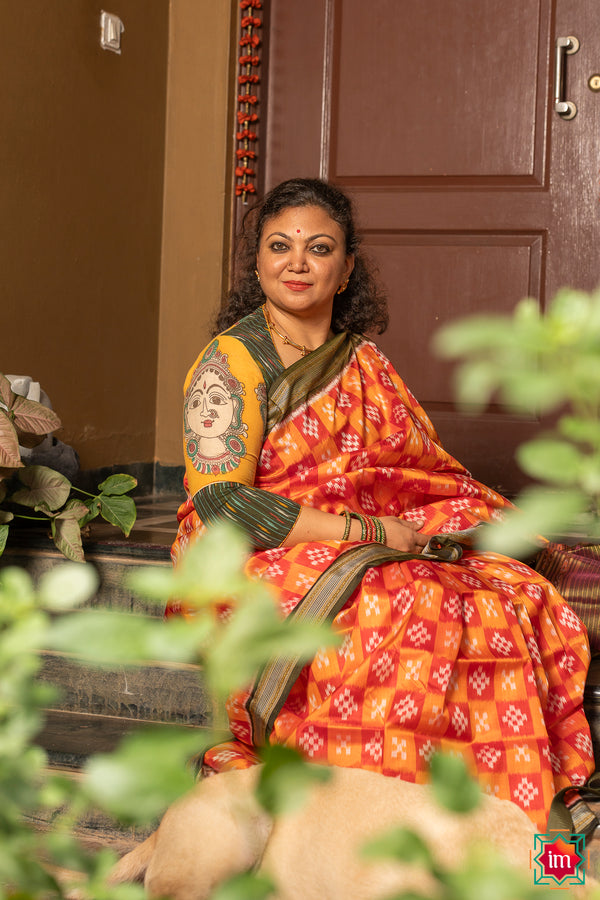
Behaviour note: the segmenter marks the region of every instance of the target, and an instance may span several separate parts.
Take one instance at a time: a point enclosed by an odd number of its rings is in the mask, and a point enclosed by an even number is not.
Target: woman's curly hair
[[[255,273],[257,252],[265,223],[288,208],[310,206],[320,207],[336,222],[344,233],[347,253],[355,254],[355,264],[344,292],[334,296],[331,328],[334,332],[349,331],[357,333],[375,332],[382,333],[388,326],[387,298],[374,275],[372,266],[360,251],[360,239],[357,233],[351,201],[340,189],[320,179],[296,178],[285,181],[273,188],[262,200],[244,215],[236,258],[233,287],[217,317],[213,334],[219,334],[253,311],[266,301]]]

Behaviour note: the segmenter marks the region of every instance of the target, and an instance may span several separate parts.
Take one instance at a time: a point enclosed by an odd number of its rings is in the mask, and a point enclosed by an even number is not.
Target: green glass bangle
[[[342,541],[348,540],[350,533],[352,519],[352,515],[347,509],[344,513],[345,519],[345,527],[344,532],[342,537]]]

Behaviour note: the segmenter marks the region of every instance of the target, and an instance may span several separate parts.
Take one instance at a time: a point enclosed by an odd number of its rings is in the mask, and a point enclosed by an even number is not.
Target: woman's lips
[[[209,419],[207,419],[203,421],[203,424],[205,428],[211,428],[213,424],[213,420]]]
[[[284,283],[287,288],[293,291],[303,291],[309,288],[311,285],[305,282],[293,281],[285,281]]]

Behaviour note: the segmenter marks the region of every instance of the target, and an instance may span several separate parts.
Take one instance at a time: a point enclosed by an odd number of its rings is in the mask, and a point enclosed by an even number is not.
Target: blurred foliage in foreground
[[[493,397],[511,411],[531,416],[556,414],[555,425],[518,448],[517,459],[523,471],[539,483],[524,490],[516,501],[520,511],[508,515],[505,523],[481,530],[487,545],[514,556],[531,544],[533,535],[559,533],[572,529],[575,523],[583,521],[588,537],[600,536],[600,290],[591,294],[563,288],[541,314],[537,300],[527,298],[518,303],[512,316],[482,315],[458,320],[440,330],[434,340],[434,350],[444,357],[463,360],[457,371],[456,388],[458,403],[467,411],[482,411]]]
[[[225,736],[221,733],[171,726],[149,728],[128,736],[114,753],[92,756],[79,779],[71,779],[48,768],[45,752],[33,743],[43,723],[43,708],[52,705],[56,691],[38,678],[42,647],[69,653],[89,665],[127,667],[157,660],[202,664],[209,690],[219,699],[246,683],[275,651],[311,659],[322,645],[338,643],[329,628],[282,620],[267,584],[249,580],[242,571],[248,549],[235,532],[216,528],[190,549],[178,570],[145,569],[132,580],[138,593],[162,605],[172,596],[196,607],[192,620],[154,618],[84,607],[97,590],[95,570],[86,564],[64,563],[43,576],[36,590],[25,571],[11,566],[0,570],[0,900],[42,900],[67,897],[69,882],[55,877],[53,866],[73,871],[82,896],[99,900],[142,900],[144,893],[139,885],[106,886],[106,876],[116,859],[109,849],[91,854],[76,837],[77,825],[88,812],[101,810],[115,822],[153,828],[166,807],[194,784],[194,775],[187,761]],[[522,900],[532,897],[533,884],[504,866],[493,853],[475,857],[459,874],[437,868],[417,834],[401,829],[368,845],[369,856],[416,860],[431,870],[440,886],[439,897],[449,900],[489,897]],[[273,816],[298,806],[310,784],[328,776],[327,768],[306,764],[294,750],[274,745],[263,752],[264,767],[257,793],[260,802]],[[466,811],[478,802],[479,790],[467,777],[461,759],[438,757],[431,773],[442,803],[455,811]],[[273,886],[266,877],[251,873],[233,878],[214,892],[213,900],[265,900],[276,895]],[[215,614],[215,608],[226,602],[233,612],[224,621]],[[34,828],[40,818],[51,821],[47,832]],[[550,896],[536,887],[535,900]]]
[[[109,850],[90,855],[72,833],[88,812],[100,810],[122,824],[152,827],[168,805],[194,784],[194,773],[187,761],[227,735],[168,725],[139,730],[124,740],[116,752],[91,757],[80,780],[70,779],[47,768],[46,754],[33,743],[43,724],[43,707],[52,707],[57,692],[37,677],[41,667],[40,648],[70,653],[90,666],[134,666],[157,660],[202,664],[209,691],[219,699],[251,681],[257,669],[276,651],[311,659],[322,645],[336,643],[328,627],[283,621],[269,587],[246,577],[242,570],[248,548],[235,531],[216,529],[190,549],[177,571],[147,568],[132,579],[138,593],[163,605],[173,595],[196,607],[193,620],[153,618],[84,606],[97,590],[97,577],[91,565],[68,563],[59,565],[41,578],[37,591],[26,572],[16,567],[0,568],[0,900],[65,896],[63,887],[52,875],[52,865],[82,873],[86,895],[97,900],[134,900],[145,895],[138,885],[105,886],[105,876],[116,859]],[[267,758],[265,790],[272,808],[282,808],[288,788],[281,776],[281,758],[271,765]],[[215,605],[226,602],[233,612],[225,621],[216,616]],[[34,823],[41,818],[52,821],[48,832],[36,831]],[[240,887],[239,898],[251,896]],[[296,766],[299,758],[290,752],[290,758]]]

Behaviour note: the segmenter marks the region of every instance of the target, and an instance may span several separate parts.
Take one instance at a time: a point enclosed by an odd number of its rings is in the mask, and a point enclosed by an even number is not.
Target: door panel
[[[534,296],[541,306],[564,283],[591,289],[600,281],[598,203],[600,96],[587,88],[588,75],[600,70],[600,4],[586,0],[434,0],[376,0],[368,5],[355,0],[306,0],[301,4],[272,0],[270,10],[270,46],[265,177],[267,189],[287,177],[306,175],[327,177],[353,195],[368,250],[376,261],[389,294],[391,325],[377,340],[432,417],[445,446],[484,481],[513,494],[525,480],[513,461],[514,447],[540,426],[530,418],[519,419],[493,406],[482,415],[465,418],[453,408],[448,365],[431,357],[430,338],[443,322],[474,312],[510,312],[521,296]],[[567,60],[566,90],[577,96],[578,114],[566,122],[553,111],[554,40],[562,32],[579,36],[581,50]]]
[[[533,120],[544,120],[545,104],[537,102],[537,64],[540,38],[545,44],[549,38],[546,21],[539,36],[544,12],[538,0],[520,0],[510,16],[499,10],[497,0],[446,0],[411,3],[407,23],[399,12],[407,10],[407,4],[392,0],[380,0],[374,5],[355,0],[345,0],[335,5],[335,32],[331,128],[333,137],[329,174],[345,182],[368,173],[369,180],[452,178],[466,178],[470,184],[488,176],[508,180],[531,179],[534,173],[536,131],[530,127]],[[361,130],[369,139],[356,139]]]

